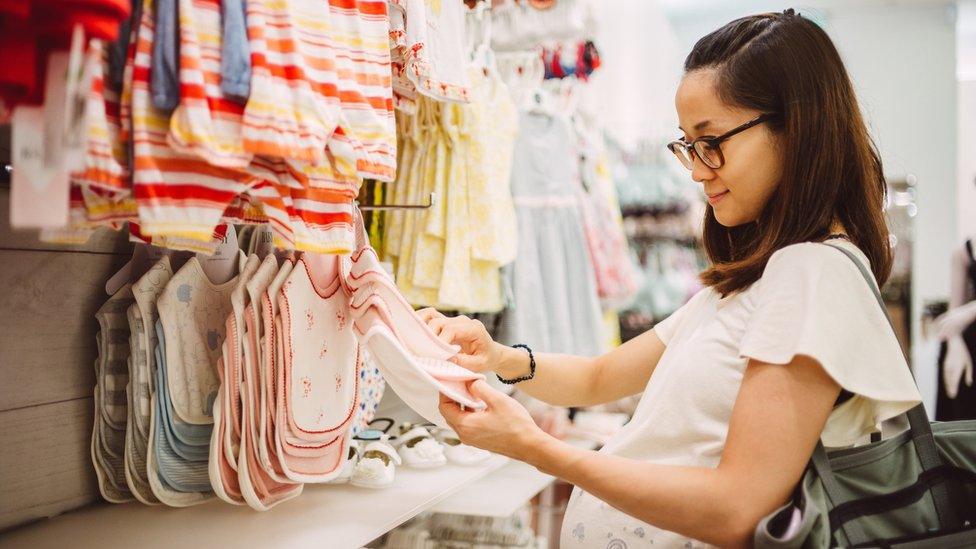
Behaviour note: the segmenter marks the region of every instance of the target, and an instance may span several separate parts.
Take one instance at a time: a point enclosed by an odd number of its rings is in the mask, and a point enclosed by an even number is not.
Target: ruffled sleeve
[[[821,439],[826,446],[849,446],[867,434],[879,429],[881,422],[904,412],[920,402],[920,396],[896,337],[869,285],[851,259],[840,251],[823,244],[804,243],[783,248],[770,259],[756,289],[755,306],[740,345],[741,357],[774,364],[789,364],[797,354],[814,358],[841,387],[854,394],[853,398],[836,408],[829,418]],[[867,261],[860,252],[856,252],[860,260]]]

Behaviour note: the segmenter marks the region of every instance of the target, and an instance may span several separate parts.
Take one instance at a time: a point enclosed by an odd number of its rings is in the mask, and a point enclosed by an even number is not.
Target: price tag
[[[10,215],[11,225],[16,228],[63,228],[68,223],[69,198],[69,173],[59,165],[46,165],[45,158],[44,110],[40,107],[19,106],[12,115],[11,156],[12,161]]]

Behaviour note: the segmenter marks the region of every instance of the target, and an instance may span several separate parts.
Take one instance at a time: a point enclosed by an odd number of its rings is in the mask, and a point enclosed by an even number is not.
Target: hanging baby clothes
[[[390,23],[390,44],[393,49],[393,87],[400,104],[410,106],[418,97],[418,93],[442,101],[466,102],[470,100],[470,92],[466,74],[467,63],[464,57],[464,25],[463,4],[459,2],[439,0],[391,0]]]
[[[89,136],[82,168],[72,176],[68,229],[49,234],[50,239],[82,243],[98,225],[120,229],[125,222],[138,222],[144,240],[160,246],[209,253],[217,247],[211,235],[220,223],[270,224],[276,246],[322,253],[342,253],[352,251],[352,204],[364,176],[391,182],[397,165],[387,2],[379,0],[327,3],[328,9],[311,0],[289,2],[193,0],[139,0],[126,36],[101,52],[97,43],[89,49],[93,81],[85,119]]]
[[[412,304],[434,306],[446,309],[458,310],[468,308],[466,290],[471,287],[470,234],[460,227],[466,227],[469,186],[459,137],[461,120],[456,116],[460,113],[448,104],[440,104],[426,98],[421,100],[421,105],[427,105],[425,124],[427,137],[419,183],[442,198],[419,218],[418,232],[410,240],[408,247],[411,251],[397,266],[397,279],[404,295]]]
[[[157,109],[169,113],[173,111],[179,103],[180,96],[179,71],[180,67],[179,50],[179,5],[178,0],[156,0],[155,7],[155,18],[157,31],[152,47],[152,61],[150,79],[150,87],[153,103]]]
[[[536,8],[529,2],[514,0],[503,0],[492,8],[492,46],[495,51],[503,52],[526,50],[533,50],[544,43],[563,41],[575,41],[591,37],[586,34],[595,27],[592,3],[587,0],[559,0],[550,7],[542,9]]]
[[[591,128],[579,114],[574,120],[574,128],[580,156],[580,201],[588,247],[593,262],[598,294],[603,306],[610,309],[626,306],[633,298],[639,289],[639,281],[624,229],[614,183],[610,173],[608,159],[603,140],[603,132]]]
[[[129,417],[125,458],[127,467],[127,478],[134,494],[142,503],[155,504],[160,502],[152,493],[146,466],[152,407],[152,396],[155,391],[156,362],[155,357],[158,342],[155,326],[158,316],[156,301],[173,274],[170,257],[163,257],[133,285],[134,302],[127,312],[130,328],[130,353]]]
[[[402,161],[411,161],[411,171],[400,173],[407,181],[395,186],[389,200],[417,203],[434,191],[440,199],[425,212],[391,212],[385,243],[390,251],[389,256],[395,260],[396,279],[403,294],[411,304],[459,310],[467,307],[466,296],[458,294],[471,286],[470,242],[468,232],[458,229],[459,217],[467,217],[468,187],[461,158],[452,156],[451,133],[456,137],[458,132],[452,115],[457,113],[450,107],[422,97],[418,102],[417,114],[409,124],[410,143],[405,143]],[[448,231],[449,221],[455,230]],[[454,260],[447,261],[449,254]]]
[[[499,340],[506,343],[524,343],[539,351],[595,356],[603,351],[601,317],[593,270],[582,228],[577,193],[577,165],[570,129],[564,117],[528,112],[521,116],[512,175],[512,189],[518,217],[519,238],[518,255],[511,269],[514,302],[504,316]]]
[[[95,390],[95,411],[91,445],[91,452],[100,491],[105,499],[114,503],[130,502],[133,497],[127,485],[124,460],[128,412],[126,388],[128,384],[129,328],[125,313],[133,301],[131,284],[125,284],[95,313],[100,329],[97,335],[98,357],[95,364],[96,381]]]
[[[171,279],[157,301],[159,316],[157,330],[160,334],[158,361],[156,404],[153,421],[158,474],[179,497],[174,498],[156,493],[160,500],[170,505],[197,503],[210,495],[211,487],[208,466],[210,442],[213,428],[213,408],[219,382],[215,367],[225,335],[225,321],[232,308],[230,297],[239,275],[226,282],[216,284],[211,281],[197,257],[192,257]],[[257,268],[257,257],[246,263],[243,253],[236,249],[236,256],[223,258],[215,257],[207,261],[234,261],[239,272],[250,273]]]
[[[243,105],[224,96],[221,77],[222,29],[221,4],[216,0],[178,0],[179,72],[179,103],[170,120],[168,142],[177,152],[197,156],[214,166],[245,169],[250,164],[253,155],[245,150],[242,137]],[[154,45],[159,44],[161,35],[157,34]],[[163,30],[157,18],[157,29]]]
[[[221,90],[226,97],[238,102],[246,102],[249,96],[251,71],[250,56],[250,47],[248,43],[245,8],[246,0],[225,0],[220,3],[222,19],[221,80]]]
[[[328,10],[323,10],[320,3],[304,0],[284,4],[261,1],[247,2],[247,25],[253,51],[252,88],[244,115],[244,148],[250,152],[284,158],[300,169],[319,186],[333,186],[338,188],[357,188],[361,177],[372,177],[386,181],[392,180],[395,166],[395,137],[392,112],[392,94],[387,27],[387,3],[377,0],[357,2],[350,7],[344,3],[330,2]]]
[[[153,494],[164,504],[175,507],[183,507],[203,503],[212,498],[207,467],[209,448],[209,426],[194,426],[183,424],[174,418],[167,380],[166,355],[166,340],[161,320],[157,320],[155,330],[158,343],[155,355],[157,368],[155,381],[156,391],[151,398],[153,407],[150,423],[150,435],[147,451],[147,473]]]
[[[224,211],[237,195],[245,191],[248,177],[241,171],[213,166],[195,156],[179,153],[167,145],[169,118],[152,104],[148,79],[151,49],[154,42],[155,22],[153,16],[154,0],[144,0],[141,20],[133,53],[131,86],[132,134],[134,156],[133,179],[134,195],[138,203],[141,230],[150,236],[165,234],[192,239],[205,243],[210,241]]]
[[[384,199],[393,203],[419,203],[432,192],[439,198],[430,209],[420,212],[392,212],[387,217],[383,241],[386,257],[394,260],[397,283],[403,294],[412,305],[468,312],[498,312],[504,305],[500,268],[514,259],[517,248],[514,205],[508,183],[517,122],[514,104],[496,73],[472,68],[469,74],[472,92],[470,104],[440,103],[427,98],[418,99],[415,114],[401,114],[401,177]]]
[[[278,260],[273,256],[268,256],[247,285],[249,302],[245,310],[244,353],[244,369],[241,388],[242,405],[240,451],[238,458],[238,479],[243,497],[250,507],[257,510],[265,510],[302,493],[303,485],[293,483],[285,477],[273,449],[275,445],[264,436],[272,426],[269,420],[274,417],[269,411],[274,409],[273,398],[269,393],[268,379],[275,377],[272,365],[266,361],[274,349],[267,349],[266,343],[274,339],[273,335],[269,336],[270,327],[264,324],[264,307],[272,307],[272,301],[268,296],[269,291],[276,291],[290,271],[292,262],[285,260],[279,271]]]
[[[283,471],[289,479],[299,482],[327,482],[339,475],[351,440],[350,429],[359,394],[359,375],[362,363],[361,348],[351,326],[349,297],[342,286],[342,259],[334,255],[303,254],[283,284],[277,298],[280,315],[275,318],[277,357],[273,367],[276,377],[276,446]]]
[[[230,296],[232,311],[225,321],[225,338],[221,348],[221,357],[217,360],[216,369],[220,382],[213,408],[213,430],[210,446],[209,468],[211,484],[216,495],[224,501],[234,504],[244,504],[244,499],[238,478],[241,432],[241,419],[242,409],[241,389],[243,378],[245,311],[248,296],[246,286],[257,271],[261,263],[257,255],[249,255],[244,269],[238,277]]]
[[[497,267],[509,264],[516,259],[518,241],[517,220],[510,186],[514,148],[518,130],[518,115],[515,103],[501,79],[496,67],[492,66],[486,72],[475,68],[470,73],[474,98],[473,102],[464,108],[469,114],[463,136],[468,143],[467,156],[467,173],[472,185],[469,206],[472,235],[472,254],[477,270],[484,268],[485,263],[493,265],[497,273]]]

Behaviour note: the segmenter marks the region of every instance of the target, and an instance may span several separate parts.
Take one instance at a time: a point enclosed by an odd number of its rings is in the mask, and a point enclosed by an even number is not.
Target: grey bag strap
[[[929,470],[942,464],[942,463],[923,403],[907,411],[913,441],[923,470]],[[819,439],[810,461],[822,482],[825,492],[833,505],[843,504],[843,496],[838,483],[832,471],[826,451]],[[948,488],[945,484],[939,484],[931,488],[931,493],[940,524],[944,528],[958,527],[951,505]],[[832,244],[825,244],[845,254],[855,264],[875,296],[890,326],[894,329],[882,296],[873,275],[854,253],[840,246]],[[856,522],[847,522],[842,526],[852,546],[869,541],[861,527]]]
[[[923,405],[920,404],[907,412],[911,430],[915,439],[923,438],[929,440],[928,448],[919,449],[919,456],[925,471],[942,464],[936,447],[928,418]],[[873,275],[854,253],[840,246],[832,244],[826,244],[831,247],[838,250],[844,254],[854,263],[872,291],[889,325],[894,331],[894,327],[882,295],[878,288]]]
[[[816,447],[811,457],[811,463],[819,478],[828,499],[834,508],[844,501],[839,484],[831,468],[827,454],[822,442],[818,439]],[[842,528],[850,545],[859,545],[871,541],[859,523],[855,521],[848,521],[842,524]]]

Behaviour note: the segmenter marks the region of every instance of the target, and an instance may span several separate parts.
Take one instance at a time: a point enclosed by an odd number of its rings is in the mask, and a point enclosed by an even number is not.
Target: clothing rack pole
[[[428,200],[426,204],[399,204],[377,205],[361,205],[357,202],[359,209],[364,211],[383,210],[421,210],[430,208],[436,204],[436,193],[432,192],[429,195]]]

